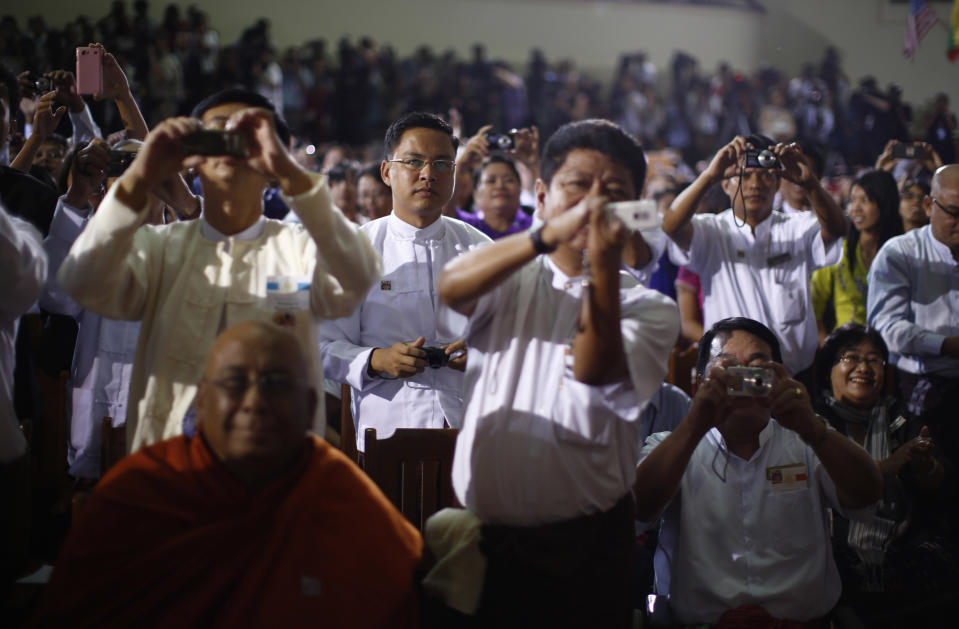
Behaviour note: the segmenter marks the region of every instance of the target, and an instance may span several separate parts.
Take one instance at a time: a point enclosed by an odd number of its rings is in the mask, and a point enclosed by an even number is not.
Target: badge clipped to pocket
[[[769,489],[774,493],[786,493],[794,491],[806,489],[808,486],[808,475],[806,463],[794,463],[787,465],[766,468],[766,476]]]

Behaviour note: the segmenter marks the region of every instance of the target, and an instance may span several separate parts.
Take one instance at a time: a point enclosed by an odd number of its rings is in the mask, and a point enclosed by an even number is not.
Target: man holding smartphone
[[[700,384],[687,416],[674,431],[652,434],[643,449],[635,477],[636,517],[653,528],[662,519],[656,576],[657,595],[666,596],[675,618],[661,618],[662,622],[688,624],[727,622],[730,626],[773,626],[776,619],[803,622],[820,620],[835,606],[841,591],[841,579],[832,556],[827,506],[855,519],[868,517],[881,494],[882,478],[877,464],[862,447],[833,430],[812,409],[807,391],[783,368],[779,342],[771,330],[755,320],[738,317],[718,321],[700,340],[697,372]],[[775,374],[771,387],[750,387],[734,376],[733,367],[750,367]]]
[[[218,333],[237,322],[251,319],[274,320],[290,326],[307,344],[316,318],[337,317],[351,313],[380,272],[380,260],[357,230],[331,203],[325,178],[306,171],[295,162],[277,132],[285,126],[278,123],[271,104],[263,96],[241,89],[228,89],[208,97],[194,108],[196,118],[168,118],[149,134],[136,159],[108,193],[94,217],[72,247],[58,274],[59,282],[81,306],[106,317],[143,321],[133,370],[127,417],[127,441],[131,451],[181,433],[192,414],[191,408],[207,350]],[[199,220],[160,226],[143,226],[150,192],[186,168],[196,168],[204,186],[203,215]],[[247,156],[184,154],[184,141],[203,129],[222,129],[244,137]],[[278,181],[286,202],[301,217],[302,227],[263,218],[262,192],[270,181]],[[323,388],[318,362],[309,376]],[[322,434],[322,422],[313,427]]]
[[[702,280],[704,327],[724,318],[746,314],[772,328],[783,343],[783,363],[800,380],[808,383],[818,339],[808,279],[814,269],[838,263],[842,253],[841,240],[848,226],[842,211],[818,180],[813,163],[796,144],[776,145],[763,136],[736,137],[718,151],[706,169],[676,198],[663,216],[662,229],[671,238],[670,255],[673,262],[699,275]],[[805,189],[814,211],[791,215],[772,211],[775,196],[783,177]],[[716,181],[720,181],[733,206],[720,214],[694,214],[701,197]],[[765,150],[772,159],[759,163],[760,153]]]

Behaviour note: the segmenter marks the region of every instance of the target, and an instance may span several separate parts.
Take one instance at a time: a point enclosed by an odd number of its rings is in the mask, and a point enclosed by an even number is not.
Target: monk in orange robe
[[[198,435],[192,439],[180,436],[143,449],[119,462],[102,480],[84,506],[58,560],[34,622],[36,626],[117,627],[413,627],[418,623],[413,574],[423,546],[419,534],[355,465],[325,442],[307,435],[318,394],[301,379],[308,373],[306,356],[294,336],[270,324],[249,321],[227,330],[214,342],[197,396]]]

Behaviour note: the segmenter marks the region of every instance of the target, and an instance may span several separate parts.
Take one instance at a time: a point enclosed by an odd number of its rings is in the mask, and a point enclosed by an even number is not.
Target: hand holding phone
[[[103,47],[76,47],[76,86],[78,94],[97,94],[103,91],[102,79],[102,69]]]

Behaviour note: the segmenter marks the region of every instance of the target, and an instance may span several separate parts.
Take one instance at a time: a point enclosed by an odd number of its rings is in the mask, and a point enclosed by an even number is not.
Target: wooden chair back
[[[684,350],[674,346],[669,357],[668,368],[667,382],[681,389],[691,397],[694,395],[696,380],[695,371],[698,354],[698,345],[695,344]]]
[[[451,474],[453,457],[458,429],[397,429],[389,439],[378,440],[375,429],[369,428],[365,432],[365,471],[391,501],[421,532],[425,530],[425,521],[434,513],[446,507],[459,506],[453,491]]]

